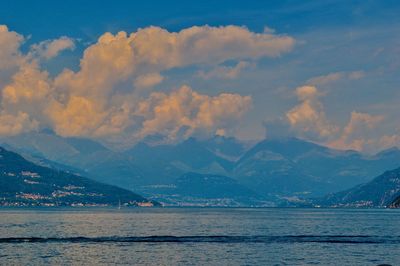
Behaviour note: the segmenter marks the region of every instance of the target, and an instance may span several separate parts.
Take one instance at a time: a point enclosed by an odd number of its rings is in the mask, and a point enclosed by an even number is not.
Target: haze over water
[[[384,263],[396,265],[400,262],[400,235],[398,230],[399,210],[379,209],[246,209],[157,208],[153,209],[50,209],[28,210],[2,209],[0,213],[0,264],[61,265],[96,265],[119,264],[162,265],[295,265],[336,265],[339,260],[341,265],[376,265]]]

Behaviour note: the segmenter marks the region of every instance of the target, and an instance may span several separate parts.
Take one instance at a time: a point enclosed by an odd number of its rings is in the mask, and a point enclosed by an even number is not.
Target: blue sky
[[[31,34],[39,39],[48,38],[56,38],[61,33],[87,39],[94,38],[106,31],[115,31],[124,30],[130,32],[140,27],[155,25],[174,31],[194,25],[202,25],[207,24],[215,26],[232,24],[239,25],[245,25],[253,31],[262,31],[265,25],[292,34],[299,34],[312,31],[320,28],[367,27],[380,25],[398,24],[399,1],[355,1],[337,0],[315,1],[237,1],[202,1],[198,4],[191,1],[79,1],[67,1],[59,2],[44,0],[40,2],[15,0],[3,2],[4,7],[0,12],[3,22],[22,34]]]
[[[265,125],[274,131],[273,127],[278,124],[291,134],[338,148],[350,148],[373,151],[400,144],[400,120],[398,116],[400,52],[400,4],[396,1],[328,1],[197,1],[123,1],[43,1],[39,4],[33,1],[5,1],[0,12],[0,23],[26,38],[19,48],[21,52],[27,54],[34,44],[66,36],[74,41],[74,49],[66,49],[49,60],[38,60],[41,70],[50,72],[51,78],[56,77],[66,68],[79,72],[79,64],[85,50],[96,43],[99,37],[108,32],[115,34],[121,31],[131,33],[150,26],[156,26],[174,33],[195,26],[207,25],[214,27],[234,25],[246,27],[250,32],[263,34],[267,27],[274,36],[287,36],[295,40],[293,47],[277,56],[260,56],[252,59],[237,57],[228,58],[216,65],[205,62],[161,69],[162,82],[152,87],[152,92],[170,93],[184,85],[188,86],[198,93],[212,97],[227,93],[252,96],[252,104],[237,122],[236,129],[221,123],[230,130],[220,130],[244,139],[259,139],[265,137]],[[302,86],[313,86],[316,90],[305,98]],[[84,131],[82,136],[98,138],[100,136]],[[229,77],[226,72],[236,67],[240,69]],[[39,118],[39,127],[49,126],[45,118],[42,123]],[[210,128],[198,131],[202,134]]]

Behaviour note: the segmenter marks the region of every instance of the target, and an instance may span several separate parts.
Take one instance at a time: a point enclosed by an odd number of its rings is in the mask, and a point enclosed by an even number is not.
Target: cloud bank
[[[392,135],[380,134],[376,131],[385,119],[384,115],[374,115],[367,113],[355,111],[351,112],[349,120],[346,125],[341,127],[329,120],[320,97],[326,96],[319,91],[317,87],[309,85],[296,88],[295,93],[299,101],[298,105],[287,111],[284,118],[274,120],[265,122],[266,132],[267,138],[298,137],[326,145],[332,148],[344,150],[352,150],[372,152],[385,148],[389,148],[400,144],[400,134],[395,132]],[[335,80],[336,74],[318,77],[319,82],[326,78],[329,82]],[[359,79],[362,72],[351,72],[348,76],[354,76]]]
[[[198,134],[212,134],[232,131],[251,105],[251,96],[226,93],[213,96],[198,93],[188,86],[179,87],[172,90],[156,91],[154,87],[162,88],[164,78],[163,71],[194,65],[200,65],[220,69],[225,61],[237,61],[237,67],[229,69],[228,77],[234,77],[247,63],[265,57],[276,57],[291,50],[296,42],[291,36],[279,35],[272,32],[254,33],[243,27],[232,26],[220,27],[201,26],[184,29],[178,32],[170,32],[157,26],[140,29],[132,33],[120,32],[116,34],[106,33],[99,37],[98,41],[85,49],[77,72],[67,68],[53,77],[40,65],[41,60],[49,60],[59,55],[63,50],[72,50],[76,47],[73,39],[64,37],[54,40],[47,40],[31,46],[29,51],[25,53],[21,52],[21,46],[25,40],[23,36],[10,30],[5,26],[0,26],[0,81],[1,95],[0,118],[0,135],[13,135],[49,127],[62,136],[77,136],[139,140],[149,134],[162,133],[171,139]]]

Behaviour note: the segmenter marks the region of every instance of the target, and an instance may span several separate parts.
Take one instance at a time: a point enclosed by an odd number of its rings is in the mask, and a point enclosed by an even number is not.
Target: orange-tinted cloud
[[[368,146],[376,144],[377,139],[369,138],[367,137],[367,133],[377,127],[384,119],[384,117],[380,115],[376,116],[365,113],[356,112],[352,112],[350,120],[347,125],[343,128],[342,132],[339,138],[333,141],[328,143],[329,146],[340,149],[351,149],[360,151],[366,149]]]
[[[22,56],[19,49],[21,44],[24,40],[23,36],[13,31],[9,31],[8,27],[4,25],[0,25],[0,72],[5,70],[14,68],[18,66],[22,59]]]
[[[136,115],[140,116],[144,118],[143,126],[139,133],[141,137],[157,133],[162,133],[173,139],[177,137],[180,132],[186,137],[196,133],[200,134],[204,132],[221,133],[229,129],[234,125],[236,120],[241,118],[251,105],[251,97],[234,94],[225,93],[212,97],[198,93],[186,86],[184,86],[179,89],[169,94],[158,92],[151,94],[149,98],[140,103]]]
[[[330,137],[335,134],[338,130],[337,126],[333,125],[329,122],[327,118],[322,104],[318,99],[319,93],[316,87],[312,86],[304,86],[296,88],[296,92],[297,96],[300,102],[300,104],[296,106],[287,112],[286,116],[293,130],[297,132],[301,136],[305,136],[318,139],[324,139]]]
[[[75,45],[74,40],[65,36],[64,36],[54,40],[49,40],[41,42],[42,43],[32,45],[31,50],[32,53],[36,56],[38,56],[46,59],[50,59],[59,55],[59,53],[65,50],[71,50],[75,49]]]
[[[222,27],[191,27],[178,32],[170,32],[158,27],[143,28],[133,33],[120,32],[116,34],[106,33],[101,36],[96,43],[85,49],[80,64],[80,69],[76,71],[68,69],[53,77],[40,68],[40,60],[53,58],[66,49],[74,49],[74,41],[66,37],[33,45],[27,54],[20,53],[20,46],[24,38],[3,25],[0,29],[0,48],[4,47],[8,49],[0,49],[1,62],[8,62],[0,66],[0,72],[6,68],[15,68],[6,81],[0,78],[5,84],[1,88],[1,118],[5,125],[14,118],[20,124],[14,127],[4,126],[0,131],[1,135],[12,135],[44,127],[52,127],[59,135],[68,136],[108,137],[122,135],[137,138],[160,132],[172,138],[183,132],[185,137],[195,134],[225,133],[230,131],[251,105],[251,97],[237,94],[225,93],[213,96],[198,93],[185,86],[169,93],[161,92],[154,92],[153,87],[162,82],[164,78],[159,72],[173,68],[197,64],[217,67],[226,60],[254,60],[261,57],[274,57],[291,50],[295,40],[289,36],[277,35],[271,32],[255,33],[243,27],[230,26]],[[244,65],[239,62],[229,75],[234,77]]]

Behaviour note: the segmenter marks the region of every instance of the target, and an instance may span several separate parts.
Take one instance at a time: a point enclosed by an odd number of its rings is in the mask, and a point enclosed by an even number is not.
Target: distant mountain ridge
[[[131,206],[136,206],[145,204],[149,205],[156,204],[130,191],[110,185],[102,184],[84,177],[61,171],[41,166],[28,161],[19,155],[0,147],[0,206],[93,206],[116,205],[121,204]]]
[[[53,161],[63,166],[69,166],[77,172],[102,182],[115,185],[135,191],[147,197],[152,197],[160,191],[154,188],[173,186],[176,180],[187,173],[197,173],[203,175],[218,175],[233,179],[239,184],[253,191],[264,198],[280,204],[284,201],[297,201],[302,198],[312,198],[348,189],[356,185],[368,182],[387,169],[392,169],[400,165],[400,150],[394,148],[372,155],[367,155],[354,151],[346,151],[336,150],[296,138],[267,139],[250,146],[234,138],[218,136],[202,140],[191,138],[176,144],[159,144],[160,137],[154,137],[148,142],[141,142],[124,151],[114,151],[95,141],[78,138],[65,138],[52,134],[41,132],[6,138],[1,140],[19,153],[48,159],[48,163]]]
[[[260,142],[244,154],[236,164],[233,173],[238,180],[259,192],[263,190],[269,193],[280,191],[288,195],[304,195],[315,196],[346,189],[358,184],[368,182],[374,177],[386,170],[396,168],[400,163],[400,151],[393,151],[390,153],[381,153],[376,155],[368,156],[355,151],[347,151],[335,150],[313,143],[294,138],[266,140]]]
[[[396,170],[387,171],[366,184],[362,184],[350,189],[340,192],[331,194],[315,201],[314,204],[326,206],[343,207],[377,207],[398,206],[400,195],[400,168],[394,169]]]

